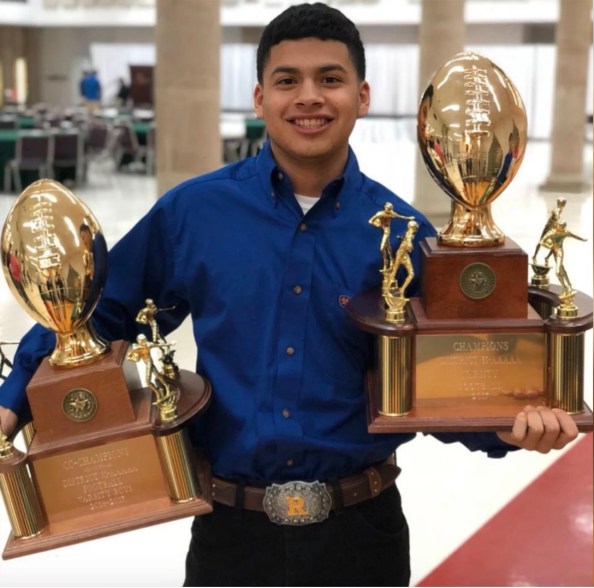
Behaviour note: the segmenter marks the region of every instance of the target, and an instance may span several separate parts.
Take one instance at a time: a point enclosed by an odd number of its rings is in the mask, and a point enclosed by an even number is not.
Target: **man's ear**
[[[358,113],[358,117],[363,117],[367,115],[369,111],[370,103],[370,87],[367,81],[361,81],[359,88],[359,99],[360,101]]]
[[[257,83],[255,87],[253,94],[254,108],[257,118],[263,118],[263,110],[262,106],[263,98],[263,90],[261,84]]]

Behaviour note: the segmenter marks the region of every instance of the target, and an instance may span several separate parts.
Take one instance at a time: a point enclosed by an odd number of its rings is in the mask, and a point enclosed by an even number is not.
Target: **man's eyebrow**
[[[347,73],[347,70],[343,65],[339,64],[329,64],[319,68],[320,73],[325,73],[331,71],[340,71],[346,73]]]
[[[326,73],[330,71],[340,71],[346,73],[347,71],[345,67],[340,64],[336,64],[332,63],[318,67],[318,73]],[[275,75],[281,73],[291,74],[295,74],[299,72],[299,68],[290,66],[277,66],[271,73],[271,75]]]
[[[280,73],[285,73],[294,74],[298,72],[298,68],[287,66],[278,66],[271,72],[271,76]]]

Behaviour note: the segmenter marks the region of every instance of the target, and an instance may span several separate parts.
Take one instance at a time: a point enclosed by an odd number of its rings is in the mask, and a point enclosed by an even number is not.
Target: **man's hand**
[[[15,429],[18,421],[16,414],[12,411],[0,405],[0,427],[6,436],[10,436]]]
[[[555,408],[526,406],[523,411],[517,415],[511,432],[497,432],[499,438],[508,443],[524,449],[537,451],[541,453],[547,453],[552,449],[561,449],[578,437],[578,428],[572,417],[563,410]]]

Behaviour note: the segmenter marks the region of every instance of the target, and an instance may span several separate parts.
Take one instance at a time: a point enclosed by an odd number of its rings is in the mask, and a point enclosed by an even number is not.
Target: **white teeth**
[[[326,119],[299,119],[294,121],[296,125],[309,128],[314,127],[320,127],[326,124]]]

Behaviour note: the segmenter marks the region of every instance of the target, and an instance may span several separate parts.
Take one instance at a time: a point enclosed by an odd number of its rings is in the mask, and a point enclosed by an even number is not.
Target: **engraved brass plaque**
[[[109,511],[125,508],[167,495],[156,447],[152,435],[145,435],[133,438],[35,460],[32,464],[33,475],[50,523],[58,522],[87,515],[102,515],[109,516]]]
[[[416,341],[416,406],[455,405],[463,398],[486,404],[498,404],[538,402],[544,398],[545,358],[545,333],[514,333],[508,334],[476,333],[470,334],[418,335]]]

